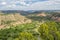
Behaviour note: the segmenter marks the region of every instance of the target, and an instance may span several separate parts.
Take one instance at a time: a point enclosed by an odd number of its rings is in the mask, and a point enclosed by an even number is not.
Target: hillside
[[[56,12],[46,11],[28,11],[30,12],[24,11],[2,11],[4,12],[0,11],[0,40],[60,40],[60,12]]]
[[[16,13],[12,14],[14,13],[8,14],[0,13],[0,27],[10,25],[15,25],[13,26],[20,24],[31,23],[31,20],[27,18],[26,17],[19,14],[20,13]]]

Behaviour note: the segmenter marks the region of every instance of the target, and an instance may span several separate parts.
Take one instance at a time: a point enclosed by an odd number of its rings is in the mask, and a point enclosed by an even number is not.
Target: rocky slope
[[[8,14],[0,13],[0,28],[6,27],[6,26],[10,25],[14,25],[15,26],[21,24],[27,23],[31,23],[31,20],[27,18],[24,16],[20,15],[20,13],[16,13],[12,14],[14,13]]]

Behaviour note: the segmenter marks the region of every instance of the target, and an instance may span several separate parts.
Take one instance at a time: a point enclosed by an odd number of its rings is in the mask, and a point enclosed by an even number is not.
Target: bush
[[[17,39],[18,40],[38,40],[30,33],[26,32],[22,32],[20,33],[18,38],[15,38],[15,40]]]
[[[17,25],[16,27],[14,26],[9,27],[11,28],[1,29],[0,32],[0,40],[36,40],[36,39],[32,33],[33,33],[33,29],[36,28],[35,24],[33,23],[29,23],[31,24],[25,24]],[[35,31],[34,30],[34,32],[35,32]]]
[[[38,30],[42,39],[47,40],[60,40],[60,31],[58,29],[58,24],[56,22],[50,21],[45,23],[44,23],[41,25],[40,26]]]

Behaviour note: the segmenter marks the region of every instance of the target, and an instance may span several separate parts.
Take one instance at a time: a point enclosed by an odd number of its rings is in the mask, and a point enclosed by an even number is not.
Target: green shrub
[[[41,25],[40,26],[38,30],[42,39],[47,40],[60,40],[60,31],[58,29],[58,24],[55,22],[51,21],[47,22],[49,21],[46,22]]]
[[[35,36],[32,33],[34,33],[35,31],[34,31],[34,28],[36,28],[35,23],[30,23],[30,24],[21,24],[21,25],[18,25],[16,27],[15,26],[12,26],[10,28],[2,29],[0,30],[0,40],[36,40]],[[33,32],[34,31],[34,32]]]

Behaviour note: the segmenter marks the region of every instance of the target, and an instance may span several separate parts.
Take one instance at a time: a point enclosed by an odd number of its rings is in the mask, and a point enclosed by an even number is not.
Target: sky
[[[60,0],[0,0],[0,10],[60,10]]]

